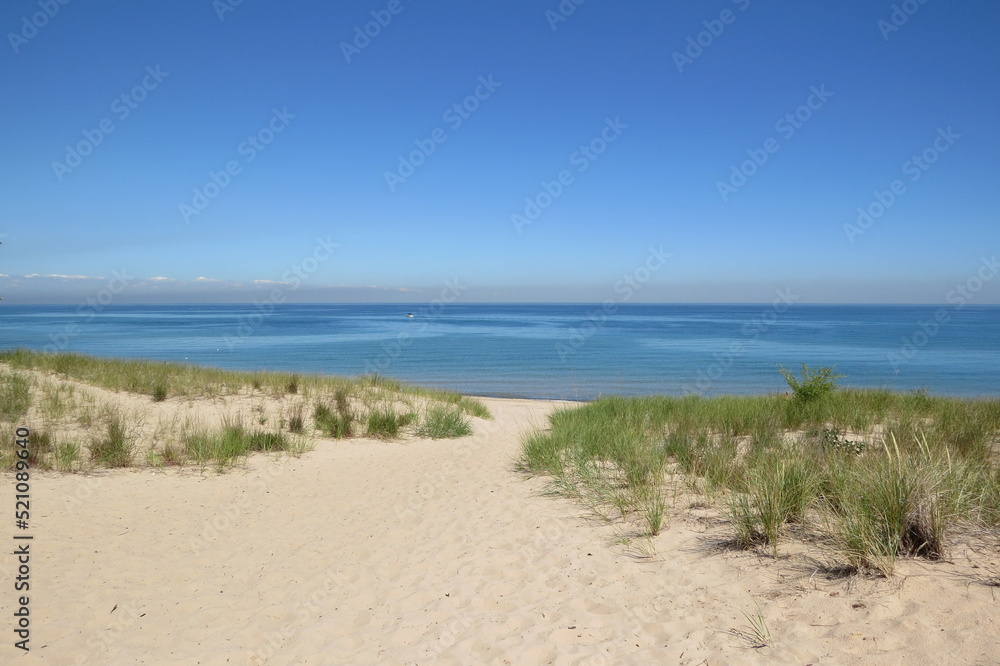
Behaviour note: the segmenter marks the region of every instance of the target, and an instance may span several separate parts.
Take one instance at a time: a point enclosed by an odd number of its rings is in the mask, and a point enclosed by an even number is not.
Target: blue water
[[[836,365],[842,385],[910,390],[925,388],[936,394],[968,396],[1000,395],[1000,307],[791,305],[620,305],[605,312],[600,305],[560,304],[345,305],[268,305],[219,305],[109,306],[96,313],[92,307],[0,306],[0,348],[26,347],[31,349],[179,361],[235,369],[266,369],[349,375],[374,372],[407,381],[479,395],[543,398],[587,399],[610,394],[758,393],[787,390],[775,364]]]

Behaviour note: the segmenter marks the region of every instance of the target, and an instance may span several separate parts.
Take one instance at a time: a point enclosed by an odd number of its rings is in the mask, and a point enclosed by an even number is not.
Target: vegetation
[[[619,517],[637,522],[647,534],[655,534],[664,520],[666,491],[683,486],[720,506],[729,521],[731,546],[745,548],[767,547],[773,552],[793,532],[830,547],[838,558],[855,570],[891,574],[898,556],[940,558],[946,553],[949,533],[961,525],[1000,528],[1000,456],[1000,401],[930,397],[924,392],[904,394],[878,390],[835,390],[832,369],[810,370],[804,365],[801,377],[789,382],[796,394],[761,396],[607,398],[551,415],[550,429],[531,432],[522,441],[521,465],[528,473],[549,475],[559,493],[577,498],[602,517]]]
[[[460,409],[443,405],[432,405],[427,408],[423,416],[422,422],[417,430],[419,436],[435,439],[463,437],[472,433],[471,425]]]
[[[351,378],[322,375],[301,375],[293,373],[250,371],[232,371],[186,364],[133,359],[111,359],[67,353],[52,354],[20,349],[0,351],[0,362],[16,370],[38,370],[112,390],[155,396],[159,394],[182,397],[221,396],[262,391],[274,397],[290,394],[324,395],[341,389],[352,395],[372,390],[424,398],[457,405],[464,413],[481,418],[490,418],[488,410],[481,401],[452,392],[406,385],[398,381],[376,375],[367,375]],[[5,396],[0,393],[0,418],[5,418],[4,413]],[[1,383],[5,390],[9,382],[5,380]]]
[[[305,423],[303,412],[303,407],[301,403],[299,403],[289,412],[288,419],[288,428],[291,433],[296,434],[300,434],[304,433]]]
[[[801,378],[797,378],[782,366],[779,370],[793,392],[794,398],[802,402],[809,402],[817,400],[834,391],[836,387],[836,380],[844,376],[834,374],[833,367],[822,367],[817,370],[811,370],[804,362],[801,366]]]
[[[106,416],[106,423],[103,432],[94,437],[90,445],[90,455],[93,462],[104,466],[113,468],[120,467],[127,467],[132,464],[135,451],[135,442],[134,435],[130,432],[123,415],[117,412],[109,412]]]
[[[406,432],[458,437],[469,427],[466,416],[491,417],[483,402],[443,390],[414,387],[374,375],[351,378],[271,372],[235,372],[183,364],[138,360],[105,359],[74,354],[50,354],[19,350],[0,351],[0,423],[31,426],[31,467],[71,472],[97,467],[124,467],[140,464],[156,466],[214,463],[220,470],[242,461],[250,453],[279,451],[297,455],[306,450],[317,429],[323,435],[340,438],[364,435],[382,438],[397,438]],[[153,406],[137,415],[110,406],[118,403],[100,396],[92,387],[147,397],[160,404],[170,397],[178,399],[212,398],[213,404],[232,405],[221,427],[193,426]],[[12,440],[0,445],[0,469],[12,469],[16,460]],[[254,429],[243,426],[243,409],[250,409]],[[151,414],[160,421],[147,428],[138,417]],[[311,403],[316,430],[310,429],[305,411]],[[418,420],[418,409],[426,415]]]
[[[0,377],[0,421],[14,421],[24,416],[27,412],[31,405],[30,385],[27,379],[18,373],[3,373]]]
[[[335,409],[331,409],[326,403],[317,403],[314,409],[313,416],[316,427],[327,436],[339,438],[351,437],[354,433],[355,416],[350,406],[346,390],[338,389],[335,394]]]
[[[220,470],[238,462],[254,452],[272,452],[287,451],[291,449],[291,444],[283,434],[258,430],[252,431],[245,429],[243,425],[231,423],[216,431],[201,431],[189,434],[184,439],[183,455],[200,464],[214,463]],[[177,452],[173,451],[169,454],[172,459],[176,459]]]
[[[369,411],[367,419],[367,436],[390,439],[398,437],[402,428],[413,423],[416,418],[415,412],[397,412],[394,404],[390,402],[375,407]]]

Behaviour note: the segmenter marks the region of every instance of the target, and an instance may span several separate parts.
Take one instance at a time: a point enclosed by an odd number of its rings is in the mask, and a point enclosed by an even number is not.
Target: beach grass
[[[460,409],[454,406],[435,404],[427,407],[417,431],[418,436],[435,439],[463,437],[472,433],[471,424]]]
[[[432,415],[431,431],[442,437],[462,437],[469,416],[491,417],[483,401],[438,389],[410,386],[379,375],[364,375],[353,378],[263,371],[243,372],[156,361],[100,358],[74,354],[50,354],[18,349],[0,352],[0,422],[13,426],[32,425],[32,467],[71,472],[97,467],[112,468],[148,465],[159,467],[193,463],[228,468],[255,452],[282,452],[297,456],[310,448],[316,433],[339,439],[364,435],[390,440],[423,428],[419,414]],[[178,421],[176,407],[188,408],[200,400],[223,426],[204,424],[191,427]],[[11,469],[16,459],[12,444],[0,446],[0,468]],[[165,404],[136,409],[130,395]],[[118,393],[123,398],[101,396],[90,386]],[[244,409],[255,424],[250,428],[244,426]],[[312,406],[312,424],[307,423],[306,409]],[[148,413],[153,420],[147,428],[142,422]]]
[[[399,411],[394,403],[389,402],[374,406],[368,413],[366,424],[367,428],[366,433],[369,437],[388,439],[397,438],[404,427],[412,424],[416,419],[416,413],[411,411]]]
[[[357,395],[368,389],[426,398],[433,401],[455,404],[465,413],[481,418],[490,418],[489,411],[481,401],[453,392],[410,385],[379,375],[363,375],[349,378],[345,377],[278,372],[226,370],[189,364],[135,359],[106,358],[69,353],[52,354],[21,349],[0,351],[0,362],[15,370],[38,370],[111,390],[149,395],[155,400],[172,396],[191,398],[209,396],[232,395],[259,391],[276,397],[286,395],[329,395],[340,389]],[[0,392],[0,418],[4,414],[5,404],[15,409],[16,399]],[[4,381],[2,386],[7,387],[10,382]]]
[[[0,421],[13,421],[25,415],[31,406],[30,382],[21,374],[10,372],[0,373]]]
[[[94,463],[111,468],[128,467],[132,465],[135,452],[135,438],[130,426],[122,413],[116,410],[109,410],[105,417],[104,428],[92,438],[90,445],[90,457]]]
[[[213,464],[220,470],[236,464],[255,452],[268,453],[288,451],[294,449],[291,440],[283,433],[247,428],[239,421],[231,420],[220,429],[210,430],[205,429],[187,433],[183,439],[183,452],[171,451],[169,455],[172,460],[177,460],[178,454],[201,465]],[[166,461],[167,454],[163,455]]]
[[[532,431],[523,438],[520,467],[528,473],[549,476],[558,493],[576,498],[599,514],[634,519],[650,534],[656,534],[666,517],[661,497],[672,473],[720,508],[729,525],[731,547],[747,548],[767,547],[774,554],[794,524],[810,531],[852,569],[890,575],[898,557],[942,558],[947,553],[949,533],[961,526],[999,529],[1000,401],[933,397],[922,391],[911,393],[833,388],[790,395],[605,398],[579,407],[558,411],[549,418],[549,428]],[[813,376],[826,383],[836,376],[806,369],[799,385],[806,385]]]

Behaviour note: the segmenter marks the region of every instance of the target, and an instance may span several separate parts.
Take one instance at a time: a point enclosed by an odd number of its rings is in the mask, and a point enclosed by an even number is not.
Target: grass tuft
[[[106,421],[104,431],[92,438],[90,446],[90,457],[93,462],[111,468],[131,467],[135,451],[135,438],[126,425],[124,417],[119,413],[114,411],[110,411],[105,415]]]
[[[335,393],[335,409],[331,409],[326,403],[317,403],[314,408],[313,418],[317,428],[326,435],[337,439],[351,437],[354,433],[355,416],[351,408],[346,390],[340,389]]]
[[[419,436],[435,439],[463,437],[472,433],[472,427],[460,408],[441,405],[431,405],[426,410],[421,423],[417,430]]]
[[[393,403],[385,403],[372,409],[367,416],[367,427],[366,434],[371,437],[390,439],[398,437],[402,428],[416,420],[416,413],[410,412],[398,413]]]
[[[0,421],[14,421],[24,416],[31,406],[30,383],[25,377],[17,373],[3,373],[0,377]]]

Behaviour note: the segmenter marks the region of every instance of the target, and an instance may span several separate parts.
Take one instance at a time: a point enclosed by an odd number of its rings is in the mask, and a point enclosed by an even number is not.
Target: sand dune
[[[649,557],[613,541],[618,527],[588,520],[573,502],[543,496],[544,481],[524,478],[512,470],[522,431],[543,423],[555,402],[487,400],[496,420],[475,420],[476,434],[460,440],[325,441],[300,458],[255,456],[245,467],[223,474],[194,469],[101,471],[85,475],[38,474],[34,482],[35,514],[32,651],[24,656],[8,642],[0,650],[4,664],[399,664],[404,665],[527,664],[800,664],[999,663],[998,590],[980,583],[960,547],[952,561],[934,564],[903,562],[894,580],[828,580],[794,557],[776,560],[745,554],[711,552],[708,545],[720,526],[678,507]],[[753,649],[746,614],[766,617],[772,645]],[[4,617],[10,618],[12,593],[0,597]],[[11,556],[0,562],[4,579],[11,580]]]

